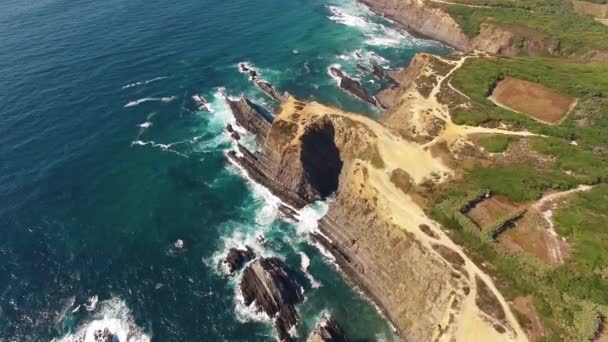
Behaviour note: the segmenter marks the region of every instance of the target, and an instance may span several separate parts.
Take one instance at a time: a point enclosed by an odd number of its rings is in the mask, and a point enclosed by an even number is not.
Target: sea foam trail
[[[67,335],[58,339],[53,339],[53,342],[96,342],[95,333],[107,329],[113,336],[112,341],[129,342],[150,342],[150,337],[139,327],[135,323],[131,311],[123,300],[116,298],[112,298],[98,303],[98,309],[91,313],[75,333]]]
[[[125,108],[136,106],[143,103],[147,102],[156,101],[167,103],[171,102],[177,98],[175,96],[171,96],[169,97],[148,97],[132,101],[124,105]]]
[[[166,76],[160,76],[162,77],[157,77],[149,80],[137,82],[129,84],[122,86],[122,89],[126,89],[142,85],[146,85],[147,84],[165,79],[169,78]]]

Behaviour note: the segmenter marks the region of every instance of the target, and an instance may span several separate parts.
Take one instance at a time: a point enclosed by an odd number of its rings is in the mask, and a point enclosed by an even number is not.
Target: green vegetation
[[[440,4],[458,23],[469,36],[474,37],[479,33],[481,24],[485,22],[501,27],[510,29],[522,43],[526,39],[532,39],[543,42],[546,47],[559,51],[562,55],[579,54],[594,50],[608,50],[608,27],[596,22],[593,18],[581,16],[574,13],[571,6],[568,2],[560,0],[532,0],[528,1],[518,0],[513,1],[503,0],[460,0],[461,3],[479,6],[488,6],[488,8],[469,7],[458,5]]]
[[[598,277],[604,281],[608,279],[608,185],[604,184],[595,187],[590,191],[577,193],[567,206],[557,211],[554,217],[556,229],[560,235],[564,236],[575,245],[574,257],[571,261],[578,272],[586,277]]]
[[[483,147],[487,151],[493,153],[499,153],[503,152],[508,148],[509,144],[517,139],[516,137],[505,135],[495,135],[491,136],[485,137],[479,139],[479,145]]]
[[[524,149],[523,155],[538,154],[537,163],[528,163],[530,159],[515,157],[501,157],[502,162],[493,166],[475,165],[465,171],[462,180],[444,185],[434,195],[431,216],[449,230],[456,243],[463,245],[479,264],[484,262],[492,265],[490,272],[503,293],[509,298],[531,295],[549,335],[547,341],[585,341],[594,336],[600,323],[608,318],[608,211],[608,184],[604,184],[608,176],[608,76],[608,64],[571,62],[566,60],[524,57],[510,58],[472,58],[451,78],[451,84],[471,98],[464,107],[462,103],[466,100],[447,89],[442,89],[440,101],[448,103],[455,122],[461,124],[495,127],[501,124],[543,135],[542,137],[516,138],[501,136],[482,137],[478,143],[492,153],[505,151],[513,139],[525,139],[518,148]],[[595,184],[592,191],[577,193],[569,205],[553,213],[557,232],[566,237],[573,249],[566,263],[560,266],[549,265],[534,257],[509,253],[498,247],[495,238],[505,228],[507,223],[523,213],[523,209],[498,220],[482,231],[466,214],[470,202],[478,201],[481,195],[490,192],[523,204],[537,200],[548,191],[560,191],[574,188],[581,184]],[[579,98],[577,106],[561,124],[554,126],[541,123],[526,116],[498,107],[486,98],[496,80],[507,76],[514,77],[542,84],[558,91]]]

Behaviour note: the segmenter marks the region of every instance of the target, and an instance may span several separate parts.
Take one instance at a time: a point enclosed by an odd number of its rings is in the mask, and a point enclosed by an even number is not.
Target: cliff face
[[[461,50],[469,50],[470,46],[470,40],[451,16],[439,8],[430,7],[424,0],[359,0],[376,12],[393,20],[404,26],[409,30],[442,42]]]
[[[397,22],[411,31],[447,44],[461,51],[479,50],[491,53],[513,56],[520,54],[534,55],[547,54],[559,54],[557,42],[542,33],[521,27],[501,27],[488,22],[483,23],[477,36],[472,38],[466,35],[456,21],[442,8],[435,6],[428,0],[358,0],[376,12]]]
[[[439,228],[414,201],[409,189],[437,177],[443,177],[451,172],[440,160],[416,143],[407,140],[390,128],[369,118],[348,113],[313,102],[300,102],[288,96],[283,102],[264,144],[263,152],[256,155],[245,152],[240,156],[233,154],[231,158],[251,172],[260,175],[257,180],[271,188],[280,197],[296,204],[307,203],[334,193],[335,198],[331,203],[328,213],[319,224],[319,231],[311,237],[330,250],[349,278],[361,287],[382,309],[404,339],[415,341],[446,340],[466,340],[476,335],[483,340],[512,340],[525,338],[508,307],[489,279],[474,264]],[[481,312],[475,301],[482,291],[477,291],[479,277],[487,286],[490,299],[502,314],[495,317]],[[410,186],[406,187],[394,179],[406,177]],[[395,172],[403,177],[391,177]]]

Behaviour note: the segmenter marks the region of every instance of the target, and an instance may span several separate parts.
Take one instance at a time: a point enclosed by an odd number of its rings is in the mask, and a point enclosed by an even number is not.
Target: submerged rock
[[[326,317],[321,322],[311,334],[308,338],[306,342],[347,342],[348,340],[335,320],[330,317]]]
[[[245,249],[233,248],[230,249],[224,262],[227,266],[228,270],[231,274],[243,267],[243,265],[254,258],[255,258],[255,254],[248,245]]]
[[[301,287],[292,277],[292,272],[284,262],[276,257],[258,259],[253,262],[244,270],[240,285],[245,305],[250,306],[253,302],[258,310],[264,312],[270,317],[275,318],[275,328],[280,341],[290,341],[292,336],[288,333],[297,325],[298,317],[294,305],[302,302],[304,298]]]

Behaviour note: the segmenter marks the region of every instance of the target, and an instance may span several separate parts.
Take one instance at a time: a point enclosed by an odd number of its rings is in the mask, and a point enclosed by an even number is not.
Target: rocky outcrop
[[[316,328],[307,339],[307,342],[347,342],[348,340],[342,331],[337,322],[330,317],[326,317],[318,324]]]
[[[339,87],[355,97],[372,105],[377,105],[376,99],[367,92],[358,81],[354,80],[344,73],[339,69],[335,67],[330,67],[329,71],[333,76],[339,80]]]
[[[293,305],[303,302],[304,298],[300,285],[293,280],[291,272],[285,263],[279,259],[274,257],[258,259],[253,262],[244,270],[240,285],[245,305],[250,306],[253,302],[258,310],[264,312],[275,320],[275,328],[280,341],[291,341],[290,330],[294,329],[298,321],[298,316]]]
[[[472,263],[437,227],[412,200],[404,187],[398,188],[390,179],[391,172],[398,168],[409,175],[410,187],[416,187],[427,177],[444,169],[431,153],[381,124],[371,119],[346,113],[314,102],[305,103],[288,96],[281,105],[261,152],[251,153],[243,149],[241,157],[234,152],[230,158],[257,176],[251,177],[265,185],[285,202],[303,205],[333,194],[327,214],[320,220],[318,228],[310,237],[333,254],[342,271],[374,301],[393,324],[403,339],[415,341],[428,341],[447,334],[446,341],[458,331],[454,321],[474,321],[474,325],[483,326],[486,340],[498,340],[500,334],[512,333],[507,325],[506,332],[499,332],[477,315],[474,298],[476,283],[470,279],[477,269],[469,267]],[[465,262],[464,266],[456,267],[431,245],[440,244],[462,257]],[[277,331],[289,330],[289,319],[283,319],[276,325]],[[432,225],[435,236],[431,237],[419,228],[423,224]],[[276,304],[270,312],[277,312]]]
[[[255,254],[252,249],[248,246],[242,249],[240,248],[231,248],[228,253],[224,262],[230,274],[232,274],[243,267],[246,263],[255,258]]]
[[[403,26],[410,31],[442,42],[461,50],[465,51],[470,49],[470,40],[457,23],[452,17],[440,8],[433,7],[424,0],[358,0],[379,14],[395,21]]]
[[[278,102],[284,101],[283,100],[283,96],[280,92],[276,90],[272,84],[267,81],[261,80],[254,81],[254,82],[256,86],[272,99]]]
[[[536,55],[547,54],[560,54],[558,41],[541,32],[523,26],[519,27],[515,26],[503,27],[494,24],[489,20],[482,23],[479,32],[474,38],[467,35],[449,13],[429,0],[359,0],[377,13],[395,21],[410,31],[442,42],[462,51],[479,50],[487,52],[512,56],[520,54]]]
[[[269,115],[265,114],[260,107],[259,107],[244,96],[242,96],[237,100],[233,100],[227,97],[226,101],[230,108],[234,116],[237,123],[248,131],[254,134],[258,142],[263,143],[270,130],[272,119]]]

